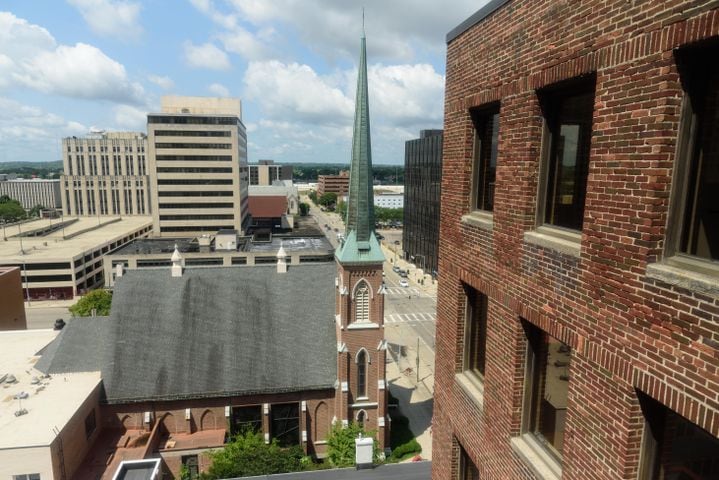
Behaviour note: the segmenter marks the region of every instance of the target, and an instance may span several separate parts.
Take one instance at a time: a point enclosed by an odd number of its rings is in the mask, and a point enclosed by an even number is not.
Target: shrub
[[[336,467],[346,467],[355,465],[355,440],[361,432],[363,437],[372,437],[374,441],[374,448],[373,457],[375,462],[379,461],[379,446],[376,437],[376,432],[372,431],[366,432],[362,426],[354,422],[350,423],[347,427],[343,427],[342,422],[335,422],[327,439],[327,457],[331,464]]]

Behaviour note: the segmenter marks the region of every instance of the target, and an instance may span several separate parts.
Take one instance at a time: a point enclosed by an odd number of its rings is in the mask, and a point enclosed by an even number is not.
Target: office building
[[[433,479],[719,479],[719,336],[719,215],[719,62],[719,5],[714,1],[637,2],[586,0],[567,2],[543,0],[494,0],[447,34],[447,65],[433,435]]]
[[[0,306],[0,330],[22,330],[27,328],[25,310],[23,298],[21,271],[18,267],[0,267]]]
[[[402,209],[404,206],[404,195],[388,192],[378,192],[374,197],[374,205],[377,207],[395,209]]]
[[[350,176],[349,171],[342,171],[337,175],[319,175],[318,180],[317,191],[318,197],[326,193],[335,193],[339,197],[347,195],[349,190]]]
[[[72,216],[110,216],[149,215],[151,210],[151,197],[148,172],[147,139],[145,133],[133,132],[116,132],[94,131],[83,137],[67,137],[62,140],[63,163],[64,173],[61,177],[62,197],[62,208],[65,215]]]
[[[248,196],[247,141],[245,127],[241,119],[241,104],[239,99],[224,98],[164,96],[161,102],[161,113],[148,114],[148,142],[152,196],[152,210],[154,235],[166,237],[192,237],[225,229],[234,229],[243,234],[249,219],[247,206]]]
[[[43,206],[48,209],[57,209],[61,207],[60,184],[60,180],[54,179],[10,179],[8,180],[0,180],[0,196],[8,195],[12,199],[17,200],[27,211],[38,205]]]
[[[102,287],[105,283],[103,272],[103,256],[135,239],[149,235],[152,230],[151,217],[129,216],[125,217],[65,217],[61,219],[44,219],[3,227],[4,241],[0,242],[0,266],[19,267],[22,275],[22,291],[25,299],[38,300],[71,299],[92,289]]]
[[[273,160],[259,160],[257,164],[249,164],[249,186],[271,186],[277,181],[292,181],[293,177],[293,169],[292,165],[283,165],[275,164]]]
[[[403,215],[402,247],[406,258],[436,277],[438,273],[438,261],[442,164],[442,149],[443,141],[442,130],[421,130],[419,138],[405,142],[405,201]]]

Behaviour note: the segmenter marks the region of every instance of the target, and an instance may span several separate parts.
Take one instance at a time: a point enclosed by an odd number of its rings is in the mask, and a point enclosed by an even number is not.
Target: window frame
[[[489,297],[485,294],[469,285],[464,284],[465,307],[464,312],[464,322],[463,345],[461,372],[475,383],[479,388],[483,385],[486,372],[487,348],[487,339],[489,308]],[[474,366],[472,360],[474,348],[478,348],[482,352],[478,354],[481,358],[481,371]],[[476,334],[481,345],[470,345],[473,341],[474,337],[472,334],[476,322],[478,330]],[[476,315],[474,313],[477,308],[481,311]]]
[[[367,391],[367,380],[369,357],[365,349],[363,348],[357,352],[356,360],[357,368],[357,394],[359,399],[363,399],[368,398]]]
[[[272,439],[276,439],[278,444],[283,447],[295,445],[301,445],[300,431],[301,425],[301,411],[297,402],[288,402],[290,403],[274,404],[271,407],[270,430],[270,435]],[[288,415],[282,418],[276,418],[277,412],[281,407],[285,407],[293,409],[288,413]],[[295,420],[297,421],[297,427],[288,429],[287,426],[289,422]],[[296,437],[296,442],[292,443],[287,443],[284,438],[291,435],[293,441]],[[280,427],[276,425],[284,421],[282,429],[279,433],[277,430]],[[297,416],[289,416],[289,414],[296,412]]]
[[[472,147],[471,172],[472,173],[470,199],[469,197],[470,212],[489,216],[493,215],[495,201],[496,183],[496,174],[499,157],[499,132],[501,117],[501,102],[493,102],[477,107],[470,108],[469,113],[472,125],[472,132],[473,136]],[[496,115],[497,121],[497,145],[493,153],[492,140],[490,137],[489,158],[482,156],[484,139],[482,133],[486,133],[486,128],[489,123],[493,123]],[[491,205],[484,204],[484,199],[486,195],[484,182],[491,159],[492,153],[496,155],[494,169],[494,181],[490,184],[495,186],[491,196],[492,200]],[[490,182],[487,186],[489,189]]]
[[[355,286],[353,298],[354,308],[354,323],[363,324],[370,323],[370,310],[371,290],[369,284],[366,280],[362,279]]]
[[[479,469],[462,445],[457,442],[458,446],[458,456],[459,456],[457,464],[458,465],[457,476],[457,480],[479,480]],[[468,467],[473,468],[473,472],[467,469]]]
[[[592,73],[563,81],[537,90],[536,93],[542,113],[542,130],[540,150],[540,162],[537,189],[537,200],[535,220],[535,227],[545,229],[555,235],[569,241],[577,241],[576,235],[583,230],[583,220],[585,216],[586,198],[590,170],[591,166],[592,130],[594,123],[594,119],[596,95],[596,74]],[[579,229],[572,228],[551,223],[546,219],[550,200],[550,179],[555,178],[552,172],[556,171],[557,147],[556,134],[553,127],[561,125],[558,112],[562,102],[569,98],[591,93],[593,100],[592,112],[588,138],[586,174],[582,202],[582,224]]]

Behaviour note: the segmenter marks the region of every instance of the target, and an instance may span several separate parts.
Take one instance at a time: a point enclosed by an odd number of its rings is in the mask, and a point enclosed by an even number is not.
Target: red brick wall
[[[643,416],[634,390],[638,388],[713,434],[719,435],[719,297],[673,286],[647,275],[647,265],[662,260],[682,95],[673,49],[719,34],[719,1],[512,0],[448,44],[444,136],[433,459],[433,479],[453,479],[452,439],[456,438],[476,462],[482,479],[534,478],[510,446],[510,439],[520,433],[525,341],[520,316],[573,347],[563,466],[564,478],[636,479]],[[585,213],[579,258],[524,241],[523,234],[535,228],[542,129],[542,119],[536,89],[590,73],[596,73],[596,90]],[[495,101],[501,101],[497,177],[492,231],[460,221],[469,212],[473,129],[468,109]],[[481,410],[454,381],[461,356],[464,303],[461,281],[490,296],[487,342],[487,362],[483,404]]]

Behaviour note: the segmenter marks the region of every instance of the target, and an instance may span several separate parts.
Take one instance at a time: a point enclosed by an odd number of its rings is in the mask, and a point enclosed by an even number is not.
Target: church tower
[[[389,418],[387,414],[387,387],[385,370],[386,344],[384,337],[384,299],[385,289],[382,276],[384,257],[374,231],[374,219],[370,130],[366,57],[366,39],[363,31],[362,37],[356,99],[345,238],[336,253],[337,270],[336,289],[336,314],[338,346],[338,385],[335,410],[338,419],[346,424],[352,421],[362,423],[367,430],[376,430],[381,450],[389,446]]]

